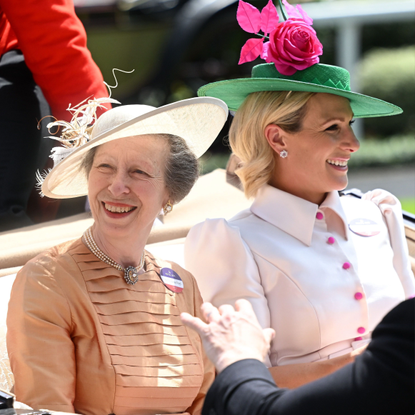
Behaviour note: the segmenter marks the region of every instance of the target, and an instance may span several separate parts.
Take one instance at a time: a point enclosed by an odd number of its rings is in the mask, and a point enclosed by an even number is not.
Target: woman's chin
[[[126,234],[131,233],[134,227],[133,224],[135,220],[136,215],[134,211],[121,213],[115,213],[104,210],[101,214],[94,217],[95,221],[95,228],[100,232],[108,236],[118,236],[121,234]]]
[[[345,190],[348,186],[348,181],[347,176],[344,181],[340,184],[338,189],[336,190],[340,191]]]
[[[338,178],[332,182],[331,189],[331,191],[341,191],[347,188],[348,184],[348,179],[346,175],[344,177]]]

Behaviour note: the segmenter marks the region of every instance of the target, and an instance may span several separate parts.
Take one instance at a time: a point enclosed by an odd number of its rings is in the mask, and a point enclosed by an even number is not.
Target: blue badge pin
[[[173,270],[169,268],[162,268],[160,274],[160,276],[162,280],[164,285],[170,290],[174,292],[179,293],[183,291],[184,285],[182,280],[178,274]]]

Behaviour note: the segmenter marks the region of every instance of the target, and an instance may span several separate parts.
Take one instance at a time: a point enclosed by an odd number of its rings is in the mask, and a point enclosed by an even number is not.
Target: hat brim
[[[88,150],[105,143],[121,138],[152,134],[169,134],[176,135],[184,139],[197,158],[204,154],[219,134],[228,116],[228,109],[226,104],[219,99],[208,97],[193,98],[180,101],[160,107],[134,118],[100,134],[87,143],[75,150],[48,173],[42,185],[42,193],[48,197],[58,199],[72,198],[86,195],[88,191],[87,177],[81,169],[81,164]]]
[[[296,91],[334,94],[349,99],[351,107],[355,118],[366,118],[397,115],[403,112],[401,108],[388,102],[372,97],[350,91],[346,91],[332,87],[294,80],[265,78],[242,78],[236,79],[220,81],[208,84],[202,87],[198,91],[198,95],[202,97],[207,96],[214,97],[223,100],[228,106],[230,111],[236,111],[249,94],[254,92],[269,91]]]

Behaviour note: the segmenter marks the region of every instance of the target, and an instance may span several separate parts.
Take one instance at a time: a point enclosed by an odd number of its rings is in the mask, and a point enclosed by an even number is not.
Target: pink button
[[[328,244],[334,244],[335,242],[335,238],[333,237],[329,237],[327,241]]]
[[[348,269],[352,266],[351,265],[349,262],[345,262],[342,267],[344,267],[342,268],[346,270]]]
[[[360,326],[357,330],[358,333],[361,334],[365,333],[365,328],[361,327]]]
[[[359,336],[358,338],[357,336],[354,340],[356,341],[363,340],[363,338]]]
[[[357,300],[361,300],[363,298],[363,294],[360,292],[356,292],[354,296],[355,299]]]
[[[319,220],[323,219],[324,215],[322,214],[324,213],[318,212],[317,211],[316,218]]]

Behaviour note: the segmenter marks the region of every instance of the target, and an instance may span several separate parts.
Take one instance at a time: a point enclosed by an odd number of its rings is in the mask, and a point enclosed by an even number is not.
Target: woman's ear
[[[277,153],[280,154],[280,151],[287,150],[286,135],[284,131],[278,125],[274,124],[270,124],[265,127],[264,133],[267,140],[272,149]]]

